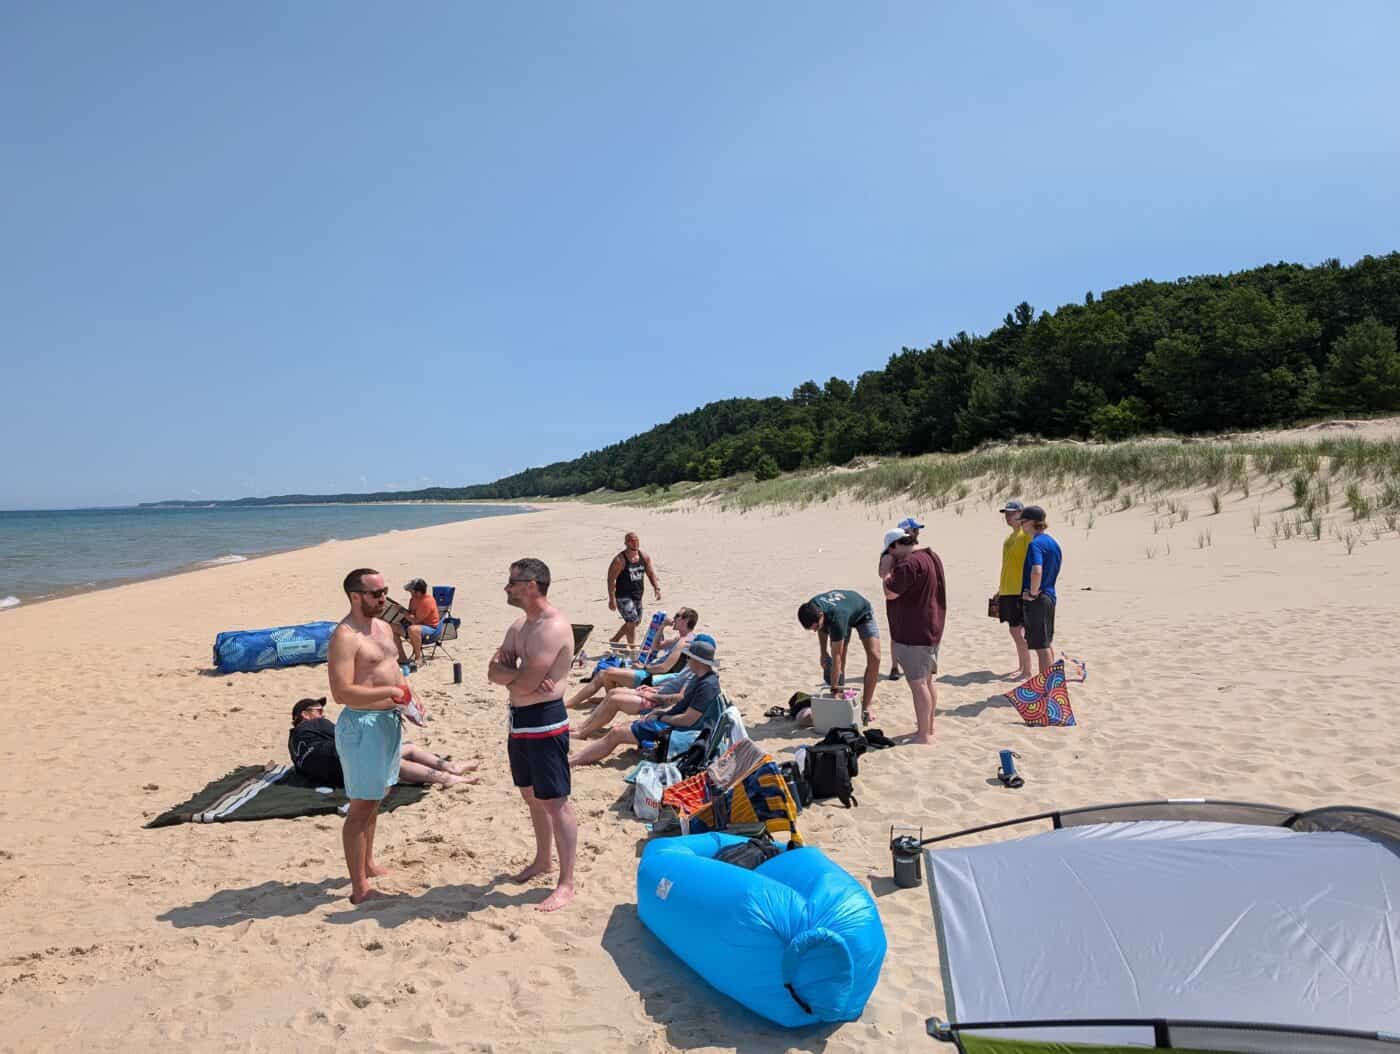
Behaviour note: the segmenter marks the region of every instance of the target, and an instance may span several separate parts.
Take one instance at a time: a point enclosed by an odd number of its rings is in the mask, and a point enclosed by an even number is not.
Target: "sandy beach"
[[[906,504],[837,502],[796,511],[641,510],[579,504],[326,545],[0,613],[0,652],[7,656],[0,849],[0,1050],[97,1050],[756,1051],[943,1050],[924,1034],[924,1019],[944,1010],[928,892],[892,886],[888,825],[913,822],[932,834],[1048,809],[1169,796],[1206,796],[1308,807],[1340,802],[1394,810],[1400,797],[1389,687],[1400,681],[1400,539],[1381,524],[1363,524],[1351,553],[1335,536],[1271,542],[1269,524],[1292,500],[1263,480],[1248,499],[1231,492],[1214,515],[1205,491],[1179,495],[1191,517],[1168,524],[1144,505],[1069,522],[1065,495],[1040,494],[1065,553],[1056,644],[1088,665],[1088,682],[1070,687],[1078,728],[1027,729],[1002,698],[1015,657],[1004,628],[985,616],[1006,528],[979,490],[939,511]],[[822,589],[845,587],[879,597],[875,568],[882,530],[913,512],[949,574],[949,620],[941,656],[935,745],[872,752],[862,760],[857,809],[822,802],[802,815],[803,834],[871,888],[890,943],[878,989],[857,1023],[786,1033],[713,992],[638,923],[633,882],[645,830],[631,815],[621,760],[578,773],[574,784],[581,834],[578,901],[554,916],[534,911],[550,883],[513,887],[499,877],[529,860],[532,833],[505,764],[505,691],[486,683],[485,664],[513,616],[502,591],[510,559],[538,555],[553,567],[552,601],[574,621],[596,623],[595,650],[615,627],[603,596],[604,569],[630,529],[656,561],[667,609],[690,605],[718,641],[723,685],[757,741],[781,758],[812,736],[762,714],[819,679],[815,638],[797,626],[796,605]],[[402,896],[364,909],[350,907],[337,818],[142,829],[147,820],[238,765],[285,762],[290,707],[299,696],[327,694],[324,665],[217,677],[207,669],[216,632],[342,617],[341,576],[361,564],[381,569],[395,589],[412,575],[456,585],[465,683],[453,686],[451,661],[443,656],[412,677],[434,720],[409,738],[441,753],[482,762],[482,783],[465,791],[438,792],[379,821],[379,858],[394,870],[382,887]],[[882,681],[874,724],[896,737],[914,728],[907,687]],[[1027,785],[1009,791],[992,778],[999,747],[1018,751]]]

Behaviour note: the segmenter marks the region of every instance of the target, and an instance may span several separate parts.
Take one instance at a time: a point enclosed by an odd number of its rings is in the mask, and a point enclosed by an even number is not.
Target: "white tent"
[[[930,1023],[930,1032],[969,1051],[1074,1050],[1077,1043],[1129,1049],[1158,1046],[1209,1051],[1400,1051],[1400,818],[1366,809],[1339,808],[1300,813],[1278,807],[1192,801],[1104,807],[1043,815],[1056,829],[1016,840],[965,848],[939,848],[926,851],[950,1024]]]

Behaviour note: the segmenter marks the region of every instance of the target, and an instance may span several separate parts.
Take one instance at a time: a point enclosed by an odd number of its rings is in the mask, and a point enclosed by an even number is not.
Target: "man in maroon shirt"
[[[942,563],[937,555],[927,548],[914,548],[918,543],[900,528],[885,533],[884,546],[894,562],[892,569],[884,579],[894,656],[903,671],[911,690],[917,725],[914,743],[931,744],[936,703],[935,676],[946,611],[946,585]]]

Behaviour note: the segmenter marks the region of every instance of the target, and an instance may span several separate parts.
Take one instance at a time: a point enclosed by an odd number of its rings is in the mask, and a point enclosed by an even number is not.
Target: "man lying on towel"
[[[654,710],[666,710],[678,704],[695,678],[687,663],[683,663],[680,671],[665,678],[660,685],[655,684],[634,688],[614,688],[609,690],[602,703],[597,706],[575,734],[580,739],[589,739],[608,726],[614,717],[621,713],[640,716]],[[707,634],[695,634],[692,640],[714,646],[714,638]],[[684,657],[677,651],[678,659]]]
[[[322,786],[343,787],[345,782],[335,743],[335,724],[324,716],[325,698],[305,698],[295,704],[292,713],[292,726],[287,740],[292,762],[297,772],[310,781]],[[476,769],[478,765],[452,764],[426,750],[404,743],[400,747],[399,781],[404,783],[435,784],[447,787],[478,781],[474,778],[465,778],[465,774]]]
[[[712,729],[718,722],[723,705],[717,672],[716,649],[712,642],[696,638],[683,652],[694,678],[677,704],[659,715],[655,713],[623,727],[610,729],[604,736],[570,757],[569,764],[573,767],[597,763],[620,747],[639,744],[643,740],[654,740],[676,728]]]

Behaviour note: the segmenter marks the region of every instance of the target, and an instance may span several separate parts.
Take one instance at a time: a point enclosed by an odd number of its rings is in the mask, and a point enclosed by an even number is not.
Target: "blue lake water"
[[[265,553],[306,547],[334,539],[349,539],[452,522],[522,512],[524,507],[444,504],[347,505],[189,508],[121,508],[0,512],[0,608],[13,607],[27,601],[146,578],[197,567],[236,562]]]

